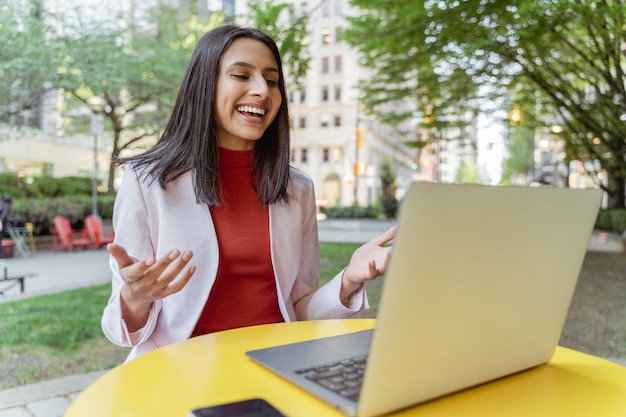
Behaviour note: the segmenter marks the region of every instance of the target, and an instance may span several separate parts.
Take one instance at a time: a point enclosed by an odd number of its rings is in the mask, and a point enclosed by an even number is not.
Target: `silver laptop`
[[[380,415],[411,406],[545,363],[551,358],[558,343],[601,201],[601,191],[569,189],[414,183],[401,203],[397,234],[384,282],[375,329],[338,336],[247,352],[250,358],[312,393],[348,415],[363,417]],[[343,376],[353,377],[353,383],[340,381]]]

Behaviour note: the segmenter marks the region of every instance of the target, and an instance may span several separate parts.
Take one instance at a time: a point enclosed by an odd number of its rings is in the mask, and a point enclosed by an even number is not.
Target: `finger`
[[[169,285],[165,289],[162,294],[163,297],[165,297],[178,292],[187,284],[195,272],[196,268],[195,266],[191,266],[181,275],[180,279]]]
[[[374,259],[371,259],[368,264],[369,270],[369,274],[370,278],[375,278],[380,274],[378,269],[376,265],[376,263]]]
[[[147,272],[153,274],[158,274],[158,278],[155,280],[166,286],[176,278],[187,264],[194,254],[190,251],[186,251],[182,253],[177,250],[172,250],[167,254],[156,262]]]
[[[370,241],[370,243],[371,243],[378,246],[383,246],[395,238],[396,231],[397,229],[397,225],[394,225],[382,234],[375,238]]]
[[[127,252],[125,248],[115,243],[110,243],[107,247],[108,252],[115,258],[117,262],[120,269],[135,262],[134,258],[130,257]]]

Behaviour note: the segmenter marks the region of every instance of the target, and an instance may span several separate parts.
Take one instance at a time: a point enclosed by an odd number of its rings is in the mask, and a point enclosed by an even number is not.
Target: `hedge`
[[[52,233],[53,227],[53,220],[56,215],[62,215],[68,218],[73,228],[83,228],[84,218],[92,212],[92,201],[91,197],[85,196],[68,196],[57,198],[30,198],[14,199],[10,217],[12,219],[33,223],[33,233],[36,235],[48,235]],[[102,218],[109,219],[112,217],[113,205],[115,197],[107,195],[99,195],[97,205],[98,213]]]
[[[603,230],[614,232],[622,234],[626,231],[626,209],[619,209],[613,208],[611,209],[602,209],[598,214],[596,221],[596,228]]]

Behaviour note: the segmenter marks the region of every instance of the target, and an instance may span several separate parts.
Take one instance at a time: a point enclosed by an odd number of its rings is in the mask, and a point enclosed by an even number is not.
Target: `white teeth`
[[[266,111],[265,110],[265,109],[253,107],[251,106],[241,106],[236,109],[241,112],[253,113],[261,115],[264,115]]]

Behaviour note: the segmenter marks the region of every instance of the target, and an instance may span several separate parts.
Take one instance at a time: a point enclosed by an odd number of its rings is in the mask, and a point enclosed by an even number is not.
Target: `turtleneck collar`
[[[252,163],[254,154],[254,150],[249,150],[239,151],[226,149],[220,147],[219,150],[220,161],[220,165],[225,167],[240,168],[248,168],[252,166]]]

